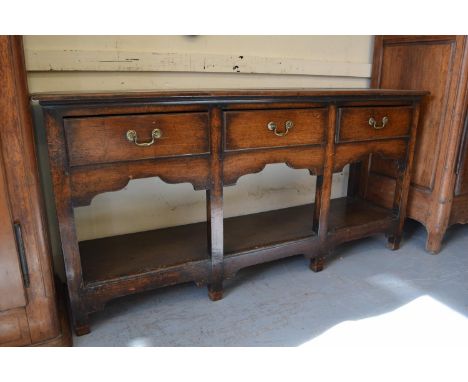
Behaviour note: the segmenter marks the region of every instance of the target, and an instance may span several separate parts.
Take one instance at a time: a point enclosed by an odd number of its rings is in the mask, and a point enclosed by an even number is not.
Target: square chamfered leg
[[[387,248],[389,248],[391,250],[397,250],[400,248],[401,240],[401,233],[398,233],[400,234],[388,236],[387,239]]]
[[[393,232],[389,233],[387,247],[392,250],[397,250],[400,246],[404,223],[406,216],[407,203],[410,185],[412,164],[414,155],[414,150],[420,107],[417,103],[413,109],[411,134],[408,145],[406,158],[397,161],[398,167],[398,176],[396,182],[395,193],[393,205],[393,208],[396,220]]]
[[[324,266],[325,259],[324,256],[318,256],[316,257],[311,259],[310,262],[310,266],[309,264],[310,269],[314,272],[319,272],[323,270]]]
[[[207,199],[208,241],[208,246],[211,258],[211,280],[208,286],[208,293],[209,297],[213,302],[222,299],[223,295],[223,283],[224,237],[223,191],[222,170],[222,166],[220,158],[222,149],[221,129],[222,125],[222,117],[221,110],[215,107],[210,110],[210,136],[211,154],[211,176],[210,187],[206,192]]]
[[[334,160],[333,154],[334,150],[334,139],[336,119],[336,112],[337,110],[335,105],[330,105],[328,109],[328,125],[325,152],[325,158],[323,170],[323,174],[317,177],[315,201],[315,208],[313,220],[313,226],[318,235],[320,251],[319,255],[311,259],[310,265],[310,269],[317,273],[323,270],[324,262],[324,258],[323,254],[328,252],[328,228],[330,212],[331,194],[332,180],[333,176]]]
[[[86,313],[79,313],[75,310],[72,316],[73,316],[72,323],[74,331],[77,336],[81,336],[87,334],[89,334],[91,330],[90,331],[89,315]]]
[[[442,243],[447,227],[441,228],[436,229],[429,226],[426,227],[427,233],[426,246],[425,248],[427,252],[434,255],[439,253],[442,247]]]
[[[208,295],[211,301],[217,301],[222,299],[223,297],[223,287],[222,280],[221,282],[209,284],[208,287]]]

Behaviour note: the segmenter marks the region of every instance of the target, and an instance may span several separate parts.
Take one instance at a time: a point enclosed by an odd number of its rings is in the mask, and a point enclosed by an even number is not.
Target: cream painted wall
[[[55,91],[132,90],[153,89],[240,88],[329,87],[364,88],[369,86],[372,46],[372,36],[68,36],[25,36],[24,42],[30,92]],[[81,240],[205,220],[205,192],[194,191],[189,184],[168,185],[156,178],[132,180],[122,191],[102,194],[94,198],[90,206],[75,209],[78,236]],[[304,170],[293,170],[281,164],[268,165],[261,173],[241,177],[237,186],[225,188],[225,216],[234,216],[310,202],[314,197],[315,179]],[[332,197],[344,195],[346,188],[347,172],[335,174]],[[40,151],[44,152],[44,142],[39,139]]]

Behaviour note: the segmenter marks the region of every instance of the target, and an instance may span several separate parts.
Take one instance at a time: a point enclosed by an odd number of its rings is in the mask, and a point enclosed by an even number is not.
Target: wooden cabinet
[[[21,270],[20,259],[17,246],[17,239],[16,239],[8,202],[9,198],[4,171],[3,160],[0,160],[0,255],[0,289],[2,292],[0,296],[0,311],[4,311],[13,308],[26,306],[26,298],[23,283],[23,276],[27,280],[28,274]],[[23,265],[25,260],[23,259]]]
[[[21,37],[0,36],[0,83],[2,87],[0,94],[0,254],[0,345],[7,346],[34,345],[52,345],[69,344],[69,338],[62,336],[62,330],[60,325],[49,250],[43,217],[40,191],[36,164],[32,125],[29,106],[29,95],[27,90]]]
[[[3,160],[0,160],[0,292],[0,345],[9,346],[29,344],[31,341],[25,308],[27,304],[25,287],[23,277],[27,278],[30,275],[22,273],[19,254],[17,248],[17,242],[14,231],[14,224],[10,213],[9,198],[4,171]]]
[[[32,97],[43,107],[56,208],[73,315],[73,325],[78,336],[89,332],[89,314],[100,309],[111,299],[141,291],[190,281],[207,286],[211,300],[223,298],[223,279],[235,276],[238,270],[256,264],[300,254],[311,260],[311,270],[320,271],[330,250],[338,244],[378,233],[387,233],[389,247],[396,250],[399,246],[409,185],[409,177],[414,148],[420,100],[426,93],[422,91],[388,91],[363,89],[326,91],[298,90],[183,92],[94,94],[39,94]],[[122,189],[131,179],[158,176],[168,183],[190,182],[195,189],[206,190],[207,218],[205,222],[78,242],[75,229],[73,208],[90,204],[93,197],[103,192]],[[317,178],[315,203],[232,218],[223,218],[223,188],[235,184],[240,176],[261,171],[268,163],[285,163],[294,169],[306,169]],[[383,156],[396,162],[399,170],[392,205],[388,209],[369,202],[366,193],[358,194],[356,184],[350,184],[348,196],[331,200],[332,172],[342,170],[346,164],[366,160],[370,155]]]
[[[430,91],[430,96],[426,97],[421,106],[421,121],[418,133],[408,204],[407,216],[420,222],[426,227],[428,235],[425,249],[432,253],[438,253],[446,230],[450,225],[458,223],[468,223],[468,144],[467,140],[468,78],[468,49],[466,36],[376,36],[375,41],[372,80],[371,87],[390,89],[424,89]],[[369,180],[374,190],[374,201],[385,206],[391,203],[396,171],[389,164],[378,157],[370,165]]]

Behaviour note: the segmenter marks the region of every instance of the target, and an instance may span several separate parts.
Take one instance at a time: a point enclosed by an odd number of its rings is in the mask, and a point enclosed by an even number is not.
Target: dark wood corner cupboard
[[[378,88],[407,89],[425,89],[430,91],[430,96],[426,96],[421,106],[422,117],[417,137],[417,144],[409,194],[407,216],[420,222],[426,227],[428,235],[425,249],[432,253],[439,253],[447,227],[457,223],[468,224],[468,43],[468,36],[376,36],[375,41],[372,80],[371,86]],[[393,171],[383,160],[377,158],[369,167],[369,182],[375,190],[373,201],[384,206],[391,206],[396,175]]]
[[[71,345],[71,339],[66,330],[62,332],[61,321],[57,305],[52,266],[44,215],[33,136],[33,131],[23,54],[22,39],[18,36],[0,36],[0,231],[0,346],[40,345],[44,346],[63,345]]]
[[[77,335],[89,332],[88,314],[100,309],[111,299],[140,291],[189,281],[208,286],[210,299],[216,300],[222,297],[224,279],[235,275],[239,269],[260,263],[299,254],[311,259],[311,270],[320,271],[328,251],[340,243],[379,233],[387,234],[390,248],[395,249],[399,246],[406,204],[420,103],[424,91],[351,90],[247,90],[242,91],[220,91],[101,94],[45,94],[32,97],[42,105],[45,120],[55,199],[75,329]],[[77,242],[72,207],[88,205],[96,194],[124,188],[131,179],[157,176],[169,183],[190,182],[195,189],[207,191],[207,222]],[[242,175],[259,172],[269,163],[285,163],[294,169],[308,169],[317,179],[315,203],[227,219],[223,218],[223,187],[233,185]],[[362,177],[353,176],[346,197],[331,200],[332,175],[350,163],[366,161],[371,155],[391,159],[398,174],[392,206],[384,209],[368,200],[374,189],[358,186],[368,183],[364,169],[354,166],[352,171],[362,173]]]

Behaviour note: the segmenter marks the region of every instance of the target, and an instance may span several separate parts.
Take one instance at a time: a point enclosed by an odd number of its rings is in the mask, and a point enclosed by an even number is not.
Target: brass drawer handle
[[[372,117],[370,118],[368,122],[370,126],[377,130],[383,129],[389,121],[389,118],[386,116],[385,115],[382,119],[382,125],[377,125],[377,121]]]
[[[160,139],[162,136],[162,131],[157,128],[153,130],[151,135],[152,139],[151,141],[147,142],[137,142],[137,134],[135,130],[128,130],[126,134],[126,137],[128,141],[132,142],[138,146],[143,147],[145,147],[150,146],[154,144],[156,139]]]
[[[276,136],[282,137],[288,134],[289,130],[294,127],[294,123],[291,121],[289,120],[285,122],[285,129],[283,132],[279,132],[277,129],[277,124],[274,122],[273,121],[269,122],[267,126],[268,130],[273,131]]]

